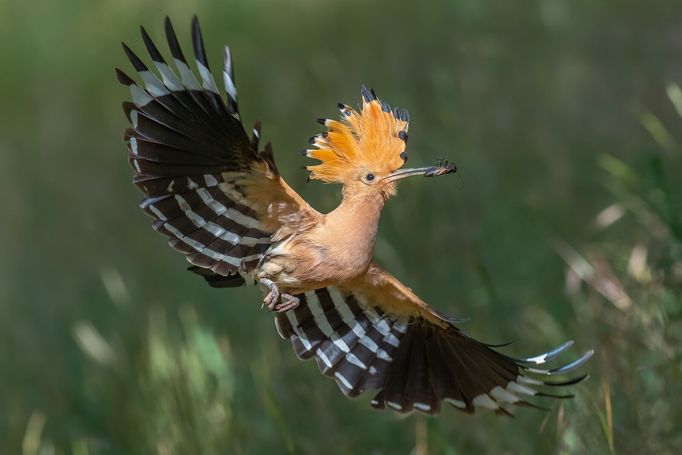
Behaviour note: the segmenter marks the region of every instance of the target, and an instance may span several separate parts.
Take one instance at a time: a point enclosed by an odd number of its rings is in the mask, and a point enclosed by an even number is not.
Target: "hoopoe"
[[[165,22],[165,31],[176,71],[172,70],[143,27],[142,38],[160,79],[123,43],[124,50],[144,84],[139,85],[117,68],[118,81],[129,87],[133,100],[122,105],[132,127],[124,133],[136,185],[145,193],[140,207],[155,219],[153,228],[168,238],[170,246],[184,254],[193,271],[203,276],[212,287],[223,288],[258,282],[265,291],[264,305],[275,312],[276,331],[291,342],[299,359],[314,359],[323,375],[334,378],[342,392],[351,398],[370,390],[377,392],[370,404],[375,408],[389,408],[402,413],[414,410],[436,415],[444,402],[469,413],[484,407],[509,416],[516,406],[538,406],[527,401],[527,396],[571,397],[547,392],[548,387],[570,386],[587,378],[587,373],[568,379],[564,375],[583,365],[594,354],[591,349],[573,361],[553,369],[538,369],[572,346],[570,341],[544,354],[525,358],[509,357],[463,333],[455,324],[462,321],[433,309],[372,259],[381,212],[387,199],[395,195],[398,181],[411,176],[433,177],[456,172],[456,166],[443,161],[436,166],[406,169],[409,115],[406,110],[394,108],[363,87],[359,110],[339,103],[340,120],[320,119],[326,131],[313,137],[303,155],[319,162],[308,167],[311,179],[343,185],[343,201],[327,215],[314,210],[283,179],[276,168],[270,142],[260,151],[260,122],[255,125],[249,138],[240,119],[231,54],[225,47],[223,76],[226,97],[224,101],[209,68],[197,17],[192,21],[192,39],[199,79],[189,67],[168,17]]]

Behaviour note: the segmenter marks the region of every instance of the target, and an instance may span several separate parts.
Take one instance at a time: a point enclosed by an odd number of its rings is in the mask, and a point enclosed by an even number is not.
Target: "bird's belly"
[[[257,280],[265,278],[270,280],[277,284],[281,292],[285,292],[289,294],[296,294],[320,288],[330,284],[326,282],[321,282],[318,278],[305,273],[301,273],[300,269],[294,266],[293,261],[285,259],[281,257],[277,257],[262,262],[260,266],[255,272]]]
[[[285,292],[293,294],[304,292],[352,280],[366,271],[370,261],[354,255],[350,257],[344,252],[309,245],[303,245],[291,242],[284,242],[271,250],[260,264],[255,273],[257,279],[266,278],[273,281]]]

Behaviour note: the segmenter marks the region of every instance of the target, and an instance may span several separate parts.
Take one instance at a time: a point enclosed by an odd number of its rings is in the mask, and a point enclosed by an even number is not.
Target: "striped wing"
[[[487,408],[506,415],[512,414],[515,406],[537,406],[526,401],[528,396],[544,396],[567,398],[573,395],[553,395],[544,389],[575,384],[585,379],[587,374],[556,380],[551,377],[564,375],[584,364],[594,352],[589,350],[574,361],[554,369],[541,369],[536,367],[547,363],[570,347],[571,341],[549,352],[525,359],[517,359],[505,355],[463,333],[452,324],[454,319],[426,314],[416,307],[410,312],[402,311],[402,303],[385,301],[413,298],[410,294],[399,295],[390,275],[386,281],[372,279],[371,285],[385,297],[374,298],[366,283],[347,290],[329,287],[299,295],[301,302],[298,308],[276,316],[276,324],[281,337],[291,339],[296,354],[302,359],[315,359],[321,372],[334,379],[345,395],[355,397],[368,390],[378,391],[370,404],[381,410],[387,406],[399,412],[409,412],[415,409],[428,414],[438,414],[444,401],[460,410],[471,413],[480,408]]]
[[[130,88],[132,102],[124,102],[124,110],[132,125],[125,135],[135,183],[145,195],[140,207],[155,218],[154,229],[168,237],[171,246],[185,254],[194,271],[203,275],[213,286],[233,286],[243,284],[245,273],[252,270],[272,242],[272,237],[282,226],[282,216],[300,220],[312,215],[312,209],[293,192],[277,173],[269,143],[261,153],[258,149],[260,125],[254,126],[252,139],[248,136],[240,120],[230,52],[226,47],[223,76],[227,97],[224,101],[210,72],[198,22],[195,16],[192,25],[192,37],[199,77],[195,76],[186,61],[170,21],[166,17],[165,30],[176,70],[172,70],[146,32],[142,29],[144,43],[160,77],[150,70],[124,43],[124,50],[144,84],[140,85],[117,68],[118,81]]]

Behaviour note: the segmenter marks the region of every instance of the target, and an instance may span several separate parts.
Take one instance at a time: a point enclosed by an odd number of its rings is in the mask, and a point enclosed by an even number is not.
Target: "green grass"
[[[682,378],[680,373],[682,344],[682,99],[678,38],[681,4],[671,0],[641,6],[641,2],[538,0],[521,4],[493,2],[327,1],[90,2],[67,0],[47,3],[0,2],[0,208],[0,453],[50,454],[209,453],[561,453],[679,453],[682,449]],[[129,93],[115,81],[113,66],[130,69],[118,44],[121,39],[143,55],[140,23],[161,42],[163,16],[170,14],[183,43],[188,43],[190,16],[200,15],[210,60],[217,69],[222,45],[230,43],[235,61],[241,109],[248,123],[263,119],[265,140],[273,140],[276,161],[287,180],[320,210],[330,210],[338,200],[338,188],[305,182],[302,158],[296,153],[317,130],[314,118],[336,115],[336,102],[358,103],[360,83],[371,86],[390,103],[410,109],[410,164],[421,165],[445,156],[458,164],[460,177],[406,182],[384,211],[376,257],[428,302],[444,312],[473,318],[462,327],[478,338],[492,342],[515,341],[505,352],[530,355],[574,338],[578,349],[595,348],[590,380],[576,388],[575,400],[547,402],[550,412],[521,409],[513,420],[482,413],[473,417],[448,409],[438,419],[373,412],[366,397],[350,401],[310,363],[299,362],[288,344],[277,336],[272,316],[261,309],[258,289],[213,290],[184,270],[187,262],[165,245],[137,206],[141,194],[131,184],[122,136],[126,123],[119,104]]]

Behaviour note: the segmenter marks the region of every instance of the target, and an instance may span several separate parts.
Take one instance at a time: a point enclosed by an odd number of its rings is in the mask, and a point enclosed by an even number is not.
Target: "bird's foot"
[[[284,293],[280,295],[282,301],[274,307],[274,311],[279,312],[284,312],[297,308],[300,302],[300,299],[294,296],[289,294]]]
[[[266,278],[260,280],[261,283],[269,288],[270,292],[264,298],[262,307],[266,307],[268,310],[278,312],[285,312],[295,308],[299,305],[300,301],[298,298],[292,295],[280,292],[277,284]]]
[[[266,307],[271,310],[272,310],[279,300],[280,294],[278,287],[274,283],[269,286],[270,291],[264,298],[262,307]]]

